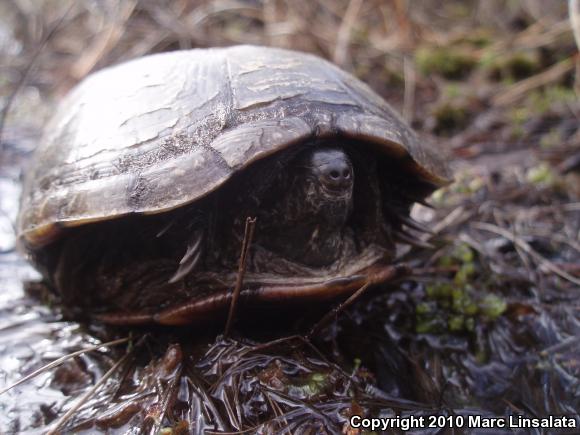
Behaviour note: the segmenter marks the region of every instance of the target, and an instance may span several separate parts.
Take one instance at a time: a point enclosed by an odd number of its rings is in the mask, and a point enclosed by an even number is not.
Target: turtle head
[[[270,200],[268,205],[262,208],[264,214],[260,220],[263,237],[261,243],[272,251],[306,265],[315,267],[329,264],[335,261],[342,252],[343,237],[345,228],[353,207],[354,169],[348,154],[340,147],[325,147],[308,147],[296,156],[280,173],[280,181],[275,188],[276,193]]]
[[[295,209],[296,217],[301,221],[315,221],[328,225],[334,229],[345,224],[352,210],[354,178],[353,166],[346,152],[339,148],[325,148],[306,149],[297,159],[293,166],[289,168],[289,174],[292,178],[291,189],[296,192],[287,192],[292,196],[298,196],[297,200],[303,203]]]
[[[341,149],[327,148],[317,149],[307,152],[305,157],[306,161],[306,170],[310,172],[312,178],[319,183],[322,191],[331,199],[334,197],[352,196],[353,185],[354,181],[353,166],[347,154]]]

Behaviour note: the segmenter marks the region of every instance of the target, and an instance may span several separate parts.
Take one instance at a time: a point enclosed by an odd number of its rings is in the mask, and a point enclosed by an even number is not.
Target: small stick
[[[580,4],[578,0],[569,0],[569,17],[574,36],[579,53],[580,51]]]
[[[56,360],[49,363],[29,374],[12,384],[0,390],[0,395],[21,384],[27,381],[52,368],[56,367],[70,359],[88,352],[98,349],[102,347],[111,346],[128,342],[132,337],[126,337],[119,339],[115,340],[104,343],[86,348],[61,357]]]
[[[336,43],[334,48],[333,61],[339,65],[343,65],[347,56],[347,52],[353,26],[355,25],[356,19],[363,2],[363,0],[350,0],[346,10],[344,14],[342,22],[338,30]]]
[[[404,94],[403,117],[408,123],[412,122],[414,115],[414,106],[416,86],[416,79],[415,68],[412,62],[407,55],[403,58],[404,81]]]
[[[229,335],[235,314],[237,303],[241,289],[246,269],[246,264],[247,256],[253,237],[256,220],[257,219],[248,217],[246,221],[244,237],[240,256],[238,272],[235,286],[231,302],[227,321],[224,334],[226,337]]]
[[[506,89],[502,89],[496,96],[492,98],[492,104],[496,106],[504,107],[514,103],[521,98],[533,90],[539,87],[544,86],[558,80],[569,72],[573,70],[574,66],[574,63],[570,57],[552,66],[543,72],[516,83]]]
[[[310,341],[311,338],[315,335],[329,322],[334,318],[335,318],[341,313],[356,300],[367,290],[371,283],[367,282],[354,293],[345,301],[326,313],[320,321],[318,321],[306,336],[305,338]]]
[[[330,311],[318,322],[314,326],[306,336],[306,340],[310,341],[312,337],[318,333],[332,318],[335,318],[359,298],[373,283],[371,279],[370,279],[345,301]],[[399,263],[391,266],[389,266],[389,277],[382,282],[388,282],[405,275],[409,275],[409,269],[407,265],[403,263]]]

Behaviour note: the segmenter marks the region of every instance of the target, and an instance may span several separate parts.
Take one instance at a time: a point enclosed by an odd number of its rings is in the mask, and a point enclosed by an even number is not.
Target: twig
[[[555,242],[565,244],[580,253],[580,244],[575,238],[568,235],[562,235],[558,233],[548,234],[542,231],[529,231],[530,235],[535,235],[541,237],[549,238],[551,242]]]
[[[288,421],[284,416],[284,412],[281,408],[270,396],[267,392],[263,392],[274,414],[274,420],[282,419],[282,423],[279,423],[276,421],[278,428],[284,427],[288,427],[289,426],[289,422]]]
[[[495,225],[481,222],[473,222],[472,227],[497,234],[509,240],[525,252],[531,256],[543,266],[559,276],[575,284],[580,286],[580,279],[576,278],[560,268],[550,261],[542,256],[531,247],[527,242],[508,231]]]
[[[305,338],[309,340],[315,335],[333,318],[337,318],[340,313],[342,312],[355,301],[367,290],[371,283],[366,283],[361,287],[354,293],[345,301],[334,308],[328,312],[323,316],[321,320],[317,322],[306,336]]]
[[[569,14],[570,22],[576,43],[578,49],[580,52],[580,2],[577,0],[569,0]]]
[[[201,401],[203,404],[203,408],[209,410],[212,414],[216,426],[220,434],[232,429],[228,422],[224,421],[217,406],[214,402],[212,397],[205,389],[190,365],[186,366],[187,370],[187,374],[186,381],[197,395],[201,397]]]
[[[111,346],[128,342],[132,338],[130,337],[123,338],[104,343],[80,350],[64,356],[50,363],[45,365],[19,380],[5,388],[0,391],[0,395],[21,384],[29,380],[50,369],[58,366],[70,359],[88,352],[98,349],[102,347]]]
[[[73,414],[97,392],[100,388],[114,373],[134,352],[134,348],[129,351],[106,372],[97,382],[93,387],[77,400],[77,402],[61,417],[53,424],[51,429],[47,433],[47,435],[56,435],[61,427],[66,424]]]
[[[530,49],[539,48],[551,44],[563,35],[570,31],[569,21],[565,19],[553,24],[547,29],[545,25],[540,22],[531,25],[521,32],[513,37],[506,40],[502,40],[493,44],[489,47],[486,47],[475,51],[476,56],[480,56],[484,53],[493,53],[500,54],[506,51],[514,48],[523,49]]]
[[[244,237],[240,256],[238,272],[235,286],[230,307],[227,321],[225,329],[224,336],[228,337],[235,316],[235,312],[245,273],[247,256],[252,241],[256,220],[257,219],[248,217],[246,221]]]
[[[570,336],[562,341],[551,346],[541,351],[540,350],[540,355],[544,357],[550,356],[567,348],[575,345],[580,343],[580,337],[576,336]]]
[[[410,123],[413,119],[414,105],[416,85],[416,78],[415,69],[412,61],[405,55],[403,63],[404,75],[404,95],[403,116],[406,121]]]
[[[491,100],[493,105],[500,106],[505,106],[510,105],[536,88],[543,86],[558,80],[574,68],[574,63],[570,57],[554,65],[543,72],[514,84],[507,89],[507,91],[503,90]]]
[[[80,79],[86,76],[95,66],[119,41],[126,29],[126,24],[134,11],[138,1],[125,1],[118,4],[120,10],[116,11],[115,19],[111,21],[107,28],[97,34],[93,42],[90,47],[83,51],[83,55],[71,66],[71,71],[75,79]]]
[[[293,397],[284,393],[280,391],[277,391],[262,385],[258,386],[262,392],[267,392],[274,396],[278,396],[278,400],[288,403],[292,403],[298,405],[298,408],[307,409],[313,414],[317,416],[324,422],[327,429],[330,429],[330,433],[340,433],[336,424],[333,420],[331,420],[329,415],[321,410],[315,406],[299,398]],[[284,418],[288,416],[288,413],[280,417]]]
[[[447,216],[438,223],[434,225],[431,229],[434,234],[438,234],[446,228],[457,223],[467,215],[470,213],[463,213],[467,210],[461,205],[451,211]]]
[[[349,43],[351,31],[362,4],[362,0],[350,0],[342,21],[340,28],[339,27],[333,58],[334,62],[340,65],[343,65],[346,59],[347,50]]]

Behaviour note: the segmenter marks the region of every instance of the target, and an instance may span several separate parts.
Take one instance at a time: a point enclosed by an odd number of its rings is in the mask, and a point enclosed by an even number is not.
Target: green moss
[[[475,320],[473,316],[472,316],[465,318],[465,329],[470,332],[473,332],[475,329]]]
[[[444,97],[449,98],[451,99],[460,97],[462,95],[462,91],[460,86],[456,83],[447,83],[443,88],[442,93]]]
[[[460,2],[444,2],[442,3],[444,10],[444,15],[458,19],[461,18],[466,18],[472,15],[472,8],[467,4]]]
[[[477,63],[475,57],[466,51],[462,50],[444,47],[423,47],[418,49],[415,55],[415,61],[420,71],[427,75],[434,74],[438,74],[448,79],[456,80],[461,79],[468,75]]]
[[[363,80],[368,80],[370,78],[387,86],[398,87],[404,87],[405,81],[404,75],[400,67],[391,65],[386,57],[385,59],[378,59],[374,61],[370,61],[367,59],[362,59],[355,63],[353,72],[355,76]]]
[[[448,324],[449,330],[453,332],[459,332],[463,330],[465,326],[465,320],[464,316],[460,315],[451,315],[449,319]]]
[[[512,127],[512,138],[521,138],[525,136],[525,131],[524,124],[530,119],[547,114],[556,106],[561,105],[576,104],[577,98],[575,91],[571,88],[560,85],[555,85],[531,92],[519,106],[510,110],[509,115],[510,123]],[[541,145],[546,148],[560,144],[559,132],[551,131],[541,139]]]
[[[475,257],[472,249],[466,243],[462,243],[457,245],[452,253],[453,257],[464,263],[472,263]]]
[[[507,305],[503,298],[492,293],[486,292],[477,279],[478,270],[476,253],[466,243],[459,243],[445,256],[441,257],[438,263],[441,267],[448,267],[455,266],[459,268],[455,273],[452,282],[438,282],[426,286],[426,299],[416,305],[416,332],[437,334],[450,333],[473,333],[478,322],[492,322],[505,312]]]
[[[486,50],[480,57],[478,62],[480,67],[489,72],[493,72],[499,64],[498,60],[499,56],[496,51],[492,51]]]
[[[462,264],[459,270],[456,274],[453,282],[457,285],[466,285],[470,280],[475,273],[475,265],[472,263],[465,263],[467,264]]]
[[[417,321],[415,331],[418,333],[426,333],[441,334],[445,332],[447,328],[447,326],[442,319],[434,316],[430,317],[426,317],[418,318]]]
[[[537,73],[541,70],[541,64],[537,52],[533,51],[523,51],[514,53],[502,54],[498,54],[494,52],[487,53],[482,56],[479,63],[482,68],[486,70],[491,79],[507,84],[513,83],[531,76]]]
[[[529,169],[526,174],[526,178],[530,183],[538,185],[550,186],[554,185],[557,177],[556,176],[548,164],[542,162],[542,163]]]
[[[489,293],[483,299],[480,304],[480,309],[483,316],[490,320],[495,320],[502,314],[506,311],[507,307],[506,301],[494,294]]]
[[[529,53],[516,53],[505,62],[504,68],[511,78],[518,80],[531,76],[540,70],[540,64],[537,56]]]
[[[522,139],[525,135],[524,123],[530,118],[530,110],[526,107],[519,107],[511,110],[509,113],[511,128],[511,135],[512,139]]]
[[[483,48],[491,44],[493,40],[493,37],[490,30],[480,28],[468,33],[463,39],[462,41],[474,47],[479,48]]]
[[[416,313],[420,315],[422,315],[427,314],[431,312],[431,309],[429,305],[425,303],[421,303],[417,305],[416,309]]]
[[[477,309],[473,310],[470,308],[472,307],[478,308],[473,302],[468,292],[467,288],[458,287],[453,290],[452,296],[452,305],[453,311],[457,313],[476,315]]]
[[[432,194],[429,198],[429,202],[438,206],[452,206],[463,201],[466,195],[474,195],[486,186],[486,178],[477,174],[470,170],[462,170],[456,172],[454,175],[454,182],[450,185],[439,189]]]
[[[453,290],[452,284],[440,283],[436,283],[438,284],[426,286],[426,290],[427,296],[433,299],[438,299],[445,298],[450,296]]]
[[[293,396],[300,397],[304,397],[308,399],[312,398],[320,394],[327,388],[329,384],[328,375],[321,373],[312,373],[305,379],[302,382],[288,386],[288,393]]]
[[[526,100],[525,105],[535,114],[541,115],[549,111],[554,105],[563,104],[573,104],[577,102],[577,97],[575,91],[571,88],[560,85],[554,85],[531,93]]]
[[[448,255],[441,257],[438,263],[440,266],[447,267],[461,263],[472,263],[474,260],[474,253],[472,249],[466,243],[461,243],[456,245]]]
[[[428,297],[431,301],[418,304],[416,310],[416,325],[415,329],[417,333],[428,333],[441,334],[447,332],[471,332],[475,330],[476,323],[483,321],[487,322],[494,321],[505,312],[507,305],[504,299],[497,295],[489,293],[482,296],[481,291],[470,285],[452,287],[451,293],[448,284],[432,285]]]
[[[437,190],[432,194],[430,198],[433,203],[437,205],[443,205],[445,202],[449,188],[445,187],[446,188],[441,188]]]
[[[466,109],[457,103],[445,102],[434,109],[433,114],[435,121],[434,133],[439,134],[449,134],[455,131],[460,130],[466,126],[468,121],[468,114]]]

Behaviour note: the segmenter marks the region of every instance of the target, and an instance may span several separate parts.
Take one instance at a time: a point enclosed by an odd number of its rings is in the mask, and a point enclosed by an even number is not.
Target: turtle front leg
[[[268,285],[242,290],[239,300],[243,302],[253,301],[274,304],[283,303],[289,301],[314,302],[332,299],[353,293],[362,286],[369,284],[374,286],[391,282],[408,274],[410,270],[406,264],[396,264],[370,267],[353,276],[332,279],[318,283],[283,285]],[[225,289],[206,296],[196,297],[185,303],[167,308],[155,314],[133,313],[109,313],[96,316],[101,322],[118,325],[141,325],[154,323],[175,326],[203,322],[212,319],[216,315],[225,313],[232,299],[232,289]]]

